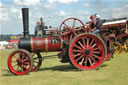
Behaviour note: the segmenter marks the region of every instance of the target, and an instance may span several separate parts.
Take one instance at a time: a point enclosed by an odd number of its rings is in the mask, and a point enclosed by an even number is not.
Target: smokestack
[[[27,8],[22,8],[22,15],[23,21],[23,25],[24,31],[23,29],[24,37],[28,37],[29,35],[29,9]]]

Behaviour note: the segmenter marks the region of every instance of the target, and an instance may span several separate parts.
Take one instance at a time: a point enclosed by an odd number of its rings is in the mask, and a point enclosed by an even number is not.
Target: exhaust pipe
[[[29,9],[27,8],[22,8],[22,12],[23,24],[23,29],[24,27],[23,31],[24,37],[28,37],[29,35]]]

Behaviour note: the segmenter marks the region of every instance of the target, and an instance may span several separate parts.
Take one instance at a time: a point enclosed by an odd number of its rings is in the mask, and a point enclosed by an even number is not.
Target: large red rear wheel
[[[60,26],[59,30],[60,36],[62,39],[62,41],[63,39],[65,43],[69,44],[69,41],[70,43],[74,36],[76,36],[78,34],[85,32],[85,28],[84,23],[80,20],[76,18],[69,18],[65,20],[64,20]]]
[[[80,34],[73,38],[73,39],[70,44],[69,49],[69,53],[70,59],[74,66],[79,69],[82,70],[90,70],[95,69],[101,66],[105,59],[107,54],[106,46],[101,38],[93,34],[87,33],[82,33],[84,34]]]
[[[8,67],[11,72],[16,75],[22,75],[27,74],[31,71],[33,64],[33,59],[29,52],[28,51],[23,49],[18,49],[20,50],[16,50],[11,53],[8,59]]]

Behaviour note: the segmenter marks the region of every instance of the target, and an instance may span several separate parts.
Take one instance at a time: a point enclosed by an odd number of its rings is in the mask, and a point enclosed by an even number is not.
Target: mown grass
[[[64,64],[58,61],[61,61],[56,57],[54,57],[50,59],[44,59],[41,68],[36,72],[31,72],[30,74],[21,76],[16,76],[9,72],[7,65],[7,63],[8,55],[14,50],[0,50],[0,85],[127,85],[128,83],[128,53],[116,55],[114,55],[114,58],[110,61],[105,62],[102,67],[98,70],[84,71],[79,71],[73,67],[69,64],[68,63]],[[57,53],[55,53],[47,53],[47,55],[53,55]],[[42,53],[42,55],[46,56],[46,53]]]

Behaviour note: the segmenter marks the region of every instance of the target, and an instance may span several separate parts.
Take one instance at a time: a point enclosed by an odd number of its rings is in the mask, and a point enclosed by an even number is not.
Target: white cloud
[[[8,21],[8,7],[7,7],[3,4],[0,2],[0,22],[3,22]]]
[[[43,4],[45,8],[47,8],[49,10],[56,8],[56,4],[54,4],[50,2],[47,2]]]
[[[18,5],[19,6],[29,6],[36,5],[40,5],[40,0],[14,0],[14,4]]]
[[[89,11],[81,10],[77,12],[80,14],[83,15],[88,15],[89,13]]]
[[[54,13],[58,16],[62,16],[65,17],[65,16],[69,16],[71,13],[63,11],[64,10],[59,10],[61,11]]]
[[[91,7],[90,6],[90,4],[88,3],[84,3],[84,7],[87,8]]]
[[[11,17],[12,17],[17,20],[21,20],[22,18],[21,8],[12,6],[10,7],[10,11]]]
[[[0,7],[3,6],[3,5],[0,1]]]
[[[102,9],[101,8],[100,12],[107,13],[109,10],[106,8]]]
[[[121,17],[128,17],[128,4],[126,5],[125,5],[122,7],[113,9],[112,12],[112,17],[116,18]]]
[[[48,0],[48,1],[50,4],[54,3],[67,4],[75,3],[79,1],[80,0]]]
[[[51,9],[55,9],[57,4],[61,4],[66,5],[74,3],[76,3],[80,0],[47,0],[44,4],[43,2],[43,6],[48,9],[51,10]]]

